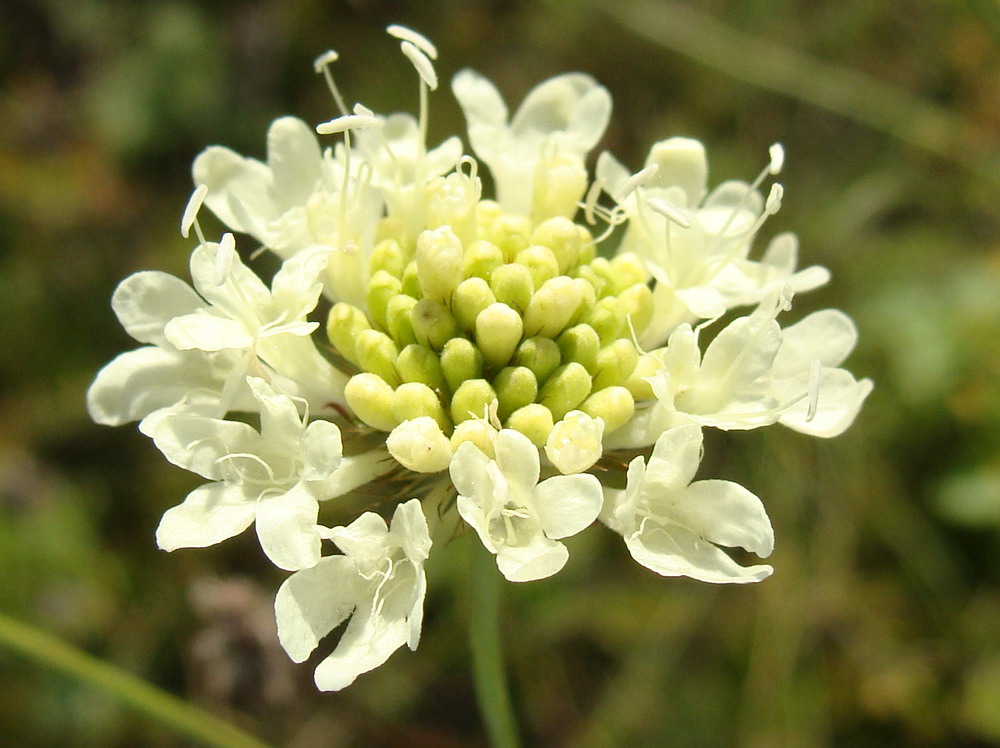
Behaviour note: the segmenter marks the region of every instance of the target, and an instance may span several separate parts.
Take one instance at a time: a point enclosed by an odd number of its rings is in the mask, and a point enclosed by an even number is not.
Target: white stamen
[[[767,171],[772,175],[777,175],[782,170],[784,161],[784,151],[783,146],[779,143],[775,143],[769,148],[770,163]]]
[[[316,73],[322,73],[323,69],[339,59],[339,54],[335,51],[331,49],[324,52],[317,57],[314,61],[314,69]]]
[[[780,210],[783,193],[783,186],[779,183],[774,183],[771,187],[765,203],[765,213],[772,215]]]
[[[198,213],[203,204],[208,192],[208,186],[200,183],[191,196],[184,210],[181,223],[181,234],[183,238],[188,238],[192,225],[196,223]]]
[[[815,359],[811,361],[808,383],[808,390],[809,398],[806,418],[806,422],[812,421],[816,414],[818,407],[818,401],[820,389],[820,380],[821,368],[819,359]]]
[[[587,192],[584,204],[584,213],[586,222],[590,225],[595,225],[596,221],[594,214],[597,207],[597,201],[603,188],[603,179],[599,177],[593,181]]]
[[[430,59],[415,45],[408,41],[401,42],[401,48],[403,52],[412,63],[421,79],[428,88],[432,90],[437,90],[438,81],[436,73]]]
[[[236,254],[235,249],[235,239],[233,234],[227,232],[223,236],[219,244],[215,259],[214,274],[213,279],[215,286],[220,286],[224,284],[231,273]]]
[[[391,25],[385,30],[391,35],[396,38],[414,45],[427,56],[432,59],[437,59],[437,50],[434,44],[430,42],[427,38],[410,28],[399,25]]]
[[[377,117],[371,116],[364,114],[351,114],[342,116],[316,126],[316,133],[323,135],[335,134],[353,129],[359,129],[371,127],[377,127],[380,123]]]
[[[655,175],[658,170],[658,164],[651,164],[628,178],[614,196],[615,200],[620,203],[624,201],[634,190],[643,185],[651,178]]]
[[[650,209],[672,222],[685,229],[691,228],[691,224],[687,217],[675,205],[656,197],[648,199],[646,203]]]
[[[353,108],[354,115],[369,117],[377,120],[376,114],[370,109],[364,105],[360,103],[356,103]]]

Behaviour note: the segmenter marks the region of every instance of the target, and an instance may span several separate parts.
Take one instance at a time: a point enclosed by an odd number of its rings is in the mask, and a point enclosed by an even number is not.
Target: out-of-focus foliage
[[[309,682],[311,668],[288,663],[274,639],[270,605],[278,577],[245,537],[202,552],[159,553],[152,540],[158,517],[193,486],[133,430],[94,427],[85,416],[83,393],[97,368],[130,345],[107,303],[117,280],[144,267],[184,275],[190,245],[176,233],[194,155],[211,142],[261,156],[268,121],[289,112],[318,123],[336,114],[310,60],[331,45],[342,54],[335,71],[347,97],[382,111],[416,108],[416,88],[382,29],[392,21],[412,25],[439,44],[442,80],[469,64],[494,79],[513,103],[541,78],[574,68],[589,72],[611,89],[616,109],[604,146],[637,169],[652,141],[680,133],[706,141],[715,181],[752,174],[764,164],[769,143],[781,140],[788,153],[785,206],[768,228],[799,233],[804,262],[827,264],[835,275],[830,287],[797,302],[793,317],[823,306],[843,306],[857,319],[862,336],[851,370],[876,380],[876,389],[851,432],[822,444],[789,432],[718,435],[709,474],[740,481],[764,499],[777,531],[776,574],[760,585],[736,589],[663,579],[635,566],[610,532],[573,539],[571,564],[556,579],[505,588],[506,645],[520,719],[530,745],[1000,746],[1000,258],[1000,173],[995,173],[1000,129],[1000,13],[990,0],[918,3],[699,0],[686,7],[755,40],[752,52],[720,43],[721,60],[770,69],[759,56],[796,50],[826,69],[863,75],[943,113],[956,140],[930,152],[897,135],[921,126],[904,112],[864,110],[880,103],[863,97],[847,110],[806,68],[790,75],[810,99],[711,67],[654,34],[674,4],[543,0],[404,3],[379,0],[218,2],[10,0],[0,8],[0,563],[0,607],[282,745],[482,745],[465,645],[466,538],[436,545],[429,564],[430,593],[423,641],[339,695],[317,695]],[[178,745],[178,739],[95,692],[0,650],[0,722],[6,743],[17,745]],[[464,129],[446,85],[432,97],[431,140]],[[620,22],[624,6],[650,15],[643,37]],[[867,117],[899,127],[871,128]]]

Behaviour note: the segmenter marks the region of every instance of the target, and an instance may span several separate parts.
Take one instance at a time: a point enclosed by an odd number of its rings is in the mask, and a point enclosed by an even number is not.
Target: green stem
[[[493,748],[517,748],[520,744],[502,657],[499,618],[500,575],[491,556],[472,535],[470,593],[470,640],[477,700]]]
[[[177,732],[182,733],[206,745],[228,748],[266,748],[266,744],[231,725],[157,688],[136,676],[88,654],[38,629],[0,614],[0,643],[29,658],[77,678],[113,696],[152,719]]]

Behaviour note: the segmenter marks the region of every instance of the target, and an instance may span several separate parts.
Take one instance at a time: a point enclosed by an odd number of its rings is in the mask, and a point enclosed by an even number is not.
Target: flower
[[[339,690],[351,684],[357,676],[383,664],[394,651],[404,644],[415,650],[420,638],[426,582],[423,566],[431,546],[427,523],[418,500],[413,499],[397,506],[390,527],[376,514],[367,511],[348,526],[332,528],[327,535],[344,554],[322,558],[316,565],[292,574],[279,588],[275,601],[275,608],[280,642],[294,662],[304,662],[323,637],[349,617],[350,621],[335,650],[318,665],[314,678],[320,690]]]
[[[474,531],[508,581],[527,582],[553,576],[569,562],[564,541],[599,519],[622,535],[634,560],[665,576],[684,575],[707,582],[755,582],[772,573],[769,566],[740,567],[722,548],[738,546],[765,557],[773,550],[772,528],[759,498],[733,482],[693,479],[700,462],[703,428],[743,430],[779,423],[805,434],[832,438],[851,425],[873,385],[841,368],[858,335],[845,313],[826,309],[782,328],[793,297],[828,282],[824,268],[799,269],[795,236],[780,233],[755,260],[752,245],[764,222],[779,211],[784,187],[764,182],[781,172],[785,151],[776,143],[756,180],[709,187],[706,148],[692,138],[672,137],[654,144],[641,171],[631,172],[608,153],[599,154],[592,180],[587,159],[609,125],[611,94],[585,73],[558,75],[536,86],[511,116],[498,90],[480,74],[463,70],[452,81],[477,161],[454,135],[433,148],[427,142],[430,96],[438,87],[435,45],[413,30],[390,26],[418,85],[419,113],[378,114],[359,103],[349,111],[332,75],[333,51],[316,59],[340,114],[314,128],[291,116],[277,119],[268,131],[266,163],[212,145],[194,160],[195,191],[181,220],[182,236],[196,232],[190,267],[193,286],[162,272],[140,272],[122,281],[111,302],[120,323],[143,347],[120,355],[99,372],[87,395],[93,420],[113,426],[135,420],[169,461],[210,480],[164,514],[156,534],[161,549],[210,546],[255,525],[265,556],[290,575],[278,591],[275,607],[281,643],[295,662],[304,661],[335,628],[350,618],[338,645],[315,671],[320,689],[341,689],[420,636],[430,535],[427,519],[455,515]],[[281,261],[269,283],[242,261],[231,233],[209,242],[196,218],[204,204],[231,230],[251,237]],[[491,197],[478,174],[485,164],[497,191]]]

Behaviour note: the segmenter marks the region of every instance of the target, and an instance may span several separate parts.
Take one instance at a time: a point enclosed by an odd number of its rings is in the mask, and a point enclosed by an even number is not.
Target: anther
[[[208,186],[200,183],[191,196],[184,210],[181,223],[181,234],[183,238],[188,238],[192,226],[195,225],[197,233],[201,239],[200,227],[197,226],[197,215],[203,204],[208,192]]]
[[[213,281],[216,286],[222,286],[226,281],[231,273],[236,254],[235,249],[235,238],[233,234],[227,232],[223,236],[218,246],[218,250],[216,254],[215,261]]]
[[[390,35],[402,41],[408,42],[416,47],[431,59],[437,59],[437,50],[434,44],[421,34],[407,27],[399,25],[390,25],[386,30]]]
[[[437,76],[429,57],[415,45],[408,41],[401,42],[401,49],[413,65],[421,79],[428,88],[432,90],[436,90],[438,83]]]

